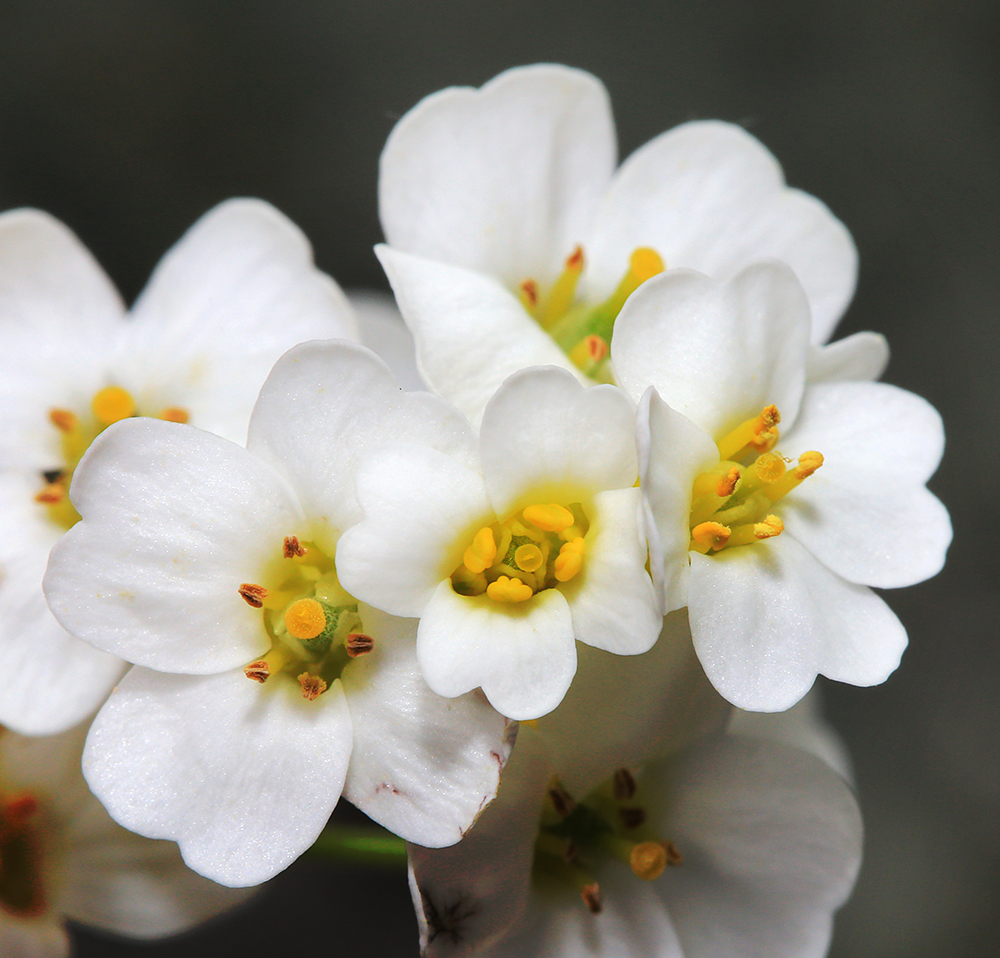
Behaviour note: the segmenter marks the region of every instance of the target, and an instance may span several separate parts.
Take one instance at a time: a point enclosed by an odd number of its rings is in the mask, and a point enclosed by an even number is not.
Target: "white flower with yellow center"
[[[305,344],[286,353],[268,377],[251,419],[247,449],[190,427],[139,419],[111,427],[95,441],[78,470],[72,497],[83,518],[55,547],[45,582],[52,610],[75,635],[136,665],[118,685],[94,722],[83,761],[86,779],[117,820],[143,835],[175,839],[192,868],[227,885],[258,884],[289,864],[314,842],[342,793],[369,816],[409,840],[436,847],[457,841],[495,792],[507,751],[504,720],[478,696],[447,701],[431,692],[421,678],[414,651],[416,622],[395,618],[361,604],[339,583],[338,537],[361,516],[352,488],[359,456],[403,435],[446,452],[467,442],[468,424],[456,411],[428,393],[402,393],[384,364],[363,347],[338,342]]]
[[[627,302],[616,325],[611,354],[620,383],[639,403],[640,480],[653,517],[649,526],[651,565],[667,611],[687,605],[696,648],[710,680],[728,700],[745,709],[784,710],[803,696],[818,674],[860,686],[881,682],[894,670],[907,641],[902,624],[869,586],[892,588],[913,584],[939,572],[952,534],[946,509],[924,486],[943,454],[943,433],[939,415],[925,400],[891,385],[859,381],[805,382],[810,313],[805,293],[786,265],[770,263],[753,265],[724,285],[692,271],[676,270],[650,281]]]
[[[387,448],[361,466],[356,484],[365,519],[343,535],[338,568],[344,585],[358,597],[393,614],[420,617],[416,650],[426,682],[441,695],[455,696],[480,687],[499,712],[516,719],[533,719],[553,709],[562,700],[577,668],[575,640],[620,654],[642,653],[654,643],[662,622],[646,563],[633,435],[634,407],[622,390],[608,385],[586,389],[564,370],[547,367],[524,370],[508,379],[486,407],[479,436],[455,456],[408,443]]]
[[[113,422],[137,415],[190,423],[242,442],[257,390],[281,352],[303,339],[355,335],[352,313],[337,285],[313,266],[309,245],[297,228],[264,202],[234,199],[210,212],[166,255],[130,313],[86,249],[64,226],[40,211],[19,210],[0,215],[0,396],[4,412],[0,432],[0,649],[8,678],[0,689],[0,722],[25,734],[45,734],[70,727],[97,709],[122,671],[121,661],[72,638],[57,623],[46,607],[40,586],[50,548],[79,518],[66,493],[78,462],[95,436]]]
[[[772,256],[787,261],[801,278],[813,311],[812,343],[825,343],[854,291],[857,254],[847,231],[820,201],[785,185],[779,164],[757,140],[735,125],[712,121],[689,122],[650,141],[616,169],[615,134],[607,91],[591,74],[557,65],[537,65],[505,71],[480,89],[450,88],[427,97],[402,118],[390,135],[380,162],[380,213],[388,246],[378,249],[403,314],[415,335],[419,367],[430,386],[477,421],[487,400],[506,377],[518,369],[537,364],[561,365],[588,381],[611,381],[607,357],[615,317],[630,292],[667,266],[694,268],[725,281],[753,261]],[[824,369],[881,368],[886,355],[882,338],[863,333],[842,342],[823,361]]]
[[[140,837],[115,824],[87,788],[79,769],[86,728],[80,727],[58,736],[30,739],[0,730],[0,952],[7,958],[67,958],[71,949],[66,919],[129,937],[150,939],[178,933],[246,899],[246,893],[219,886],[190,871],[183,863],[175,845]]]

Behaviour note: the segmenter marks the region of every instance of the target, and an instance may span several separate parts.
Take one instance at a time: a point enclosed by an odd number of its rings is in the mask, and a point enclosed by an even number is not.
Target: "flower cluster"
[[[367,302],[359,312],[384,360],[360,344],[349,301],[312,263],[302,235],[265,204],[234,200],[205,216],[167,257],[123,324],[117,297],[77,242],[58,223],[30,210],[0,216],[0,321],[11,345],[2,359],[9,420],[1,430],[0,639],[16,667],[0,696],[0,721],[27,735],[65,731],[100,705],[81,758],[87,783],[117,822],[145,837],[176,841],[188,866],[225,886],[251,886],[270,878],[314,844],[341,795],[409,844],[413,895],[427,956],[797,956],[822,954],[860,862],[860,818],[835,747],[800,705],[818,675],[862,686],[883,681],[898,664],[907,636],[876,589],[909,585],[937,573],[950,540],[949,516],[925,486],[944,448],[940,419],[923,399],[877,381],[888,359],[884,339],[868,332],[827,343],[853,292],[857,259],[849,234],[820,201],[786,186],[774,158],[744,130],[719,122],[691,122],[648,143],[617,169],[608,94],[590,74],[550,64],[507,71],[479,90],[448,89],[425,99],[397,124],[381,157],[380,206],[387,243],[378,248],[427,390],[403,391],[386,360],[412,380],[406,334]],[[34,842],[34,811],[11,792],[1,810],[0,909],[51,916],[34,852],[22,886],[8,876],[8,844]],[[784,712],[776,722],[756,723],[744,712]]]

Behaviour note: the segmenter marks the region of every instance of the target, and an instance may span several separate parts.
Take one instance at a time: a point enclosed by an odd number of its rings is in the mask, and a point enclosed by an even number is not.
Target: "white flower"
[[[247,894],[217,885],[186,869],[174,844],[139,837],[115,824],[88,790],[79,769],[86,727],[80,727],[58,736],[28,739],[9,732],[0,732],[0,952],[7,958],[65,958],[71,951],[65,923],[66,918],[134,938],[155,938],[180,932],[245,899]]]
[[[806,382],[809,312],[805,294],[786,265],[773,263],[752,265],[725,285],[692,271],[675,270],[649,281],[626,303],[616,324],[611,356],[621,385],[640,403],[639,432],[641,484],[653,514],[649,529],[652,569],[661,586],[666,610],[688,606],[695,647],[711,681],[731,702],[743,708],[768,711],[786,709],[805,694],[818,674],[862,686],[883,681],[895,668],[907,641],[904,629],[885,603],[867,587],[892,588],[917,583],[940,570],[952,532],[946,509],[924,486],[942,457],[943,433],[939,415],[923,399],[890,385],[861,381]]]
[[[380,212],[388,246],[378,249],[404,317],[415,334],[419,366],[429,385],[476,421],[489,397],[509,374],[526,366],[551,363],[607,380],[606,354],[614,318],[628,294],[647,277],[667,267],[692,267],[721,279],[728,279],[752,261],[772,256],[788,262],[803,281],[813,312],[812,343],[825,343],[854,291],[857,255],[848,232],[819,200],[785,186],[779,164],[758,141],[737,126],[715,121],[689,122],[650,141],[615,170],[615,135],[607,92],[590,74],[551,64],[507,70],[480,89],[450,88],[427,97],[398,122],[380,159]],[[858,348],[867,353],[869,366],[885,364],[884,341],[863,333],[826,360],[828,366],[843,365]]]
[[[692,738],[726,716],[706,693],[705,676],[685,666],[684,622],[673,617],[656,647],[645,656],[588,663],[601,669],[587,681],[610,694],[571,699],[532,728],[523,726],[497,797],[462,843],[445,850],[410,849],[411,883],[426,958],[519,958],[524,955],[608,958],[745,958],[749,955],[795,958],[825,954],[833,914],[853,886],[860,858],[861,823],[855,801],[841,778],[814,757],[775,743],[715,735],[679,752]],[[597,747],[590,749],[590,732],[598,730]],[[617,747],[611,747],[611,728],[617,733]]]
[[[121,661],[72,638],[58,625],[45,606],[40,584],[50,548],[78,518],[66,494],[75,466],[91,440],[107,423],[132,414],[184,420],[236,440],[242,440],[256,393],[274,361],[284,350],[305,338],[355,335],[351,311],[336,285],[313,266],[309,247],[301,232],[271,207],[259,201],[235,200],[221,205],[201,219],[165,257],[128,315],[114,288],[80,242],[61,223],[38,211],[17,209],[0,217],[0,394],[4,415],[0,431],[0,642],[7,678],[0,689],[0,723],[26,734],[44,734],[68,728],[96,710],[122,671]]]
[[[345,586],[359,598],[393,614],[420,617],[416,650],[426,682],[441,695],[455,696],[480,687],[497,710],[515,719],[537,719],[561,702],[577,668],[575,640],[624,655],[647,651],[660,631],[661,617],[646,566],[646,548],[642,533],[631,401],[616,386],[585,388],[563,369],[528,368],[508,379],[486,407],[479,438],[452,457],[411,443],[390,446],[363,464],[356,482],[365,518],[342,537],[338,567]]]
[[[476,695],[449,701],[434,695],[421,680],[413,649],[416,624],[358,604],[337,579],[337,539],[361,514],[352,490],[358,459],[380,443],[404,435],[446,452],[467,442],[468,423],[430,393],[401,393],[384,364],[363,347],[338,342],[305,344],[286,353],[268,377],[252,416],[247,449],[191,427],[138,419],[112,426],[93,443],[74,481],[73,499],[83,518],[54,549],[45,585],[53,610],[71,632],[135,664],[96,717],[83,765],[89,783],[119,822],[145,835],[175,839],[191,867],[226,884],[252,884],[270,877],[310,847],[342,793],[375,820],[410,840],[437,846],[457,841],[495,792],[508,749],[504,720]]]

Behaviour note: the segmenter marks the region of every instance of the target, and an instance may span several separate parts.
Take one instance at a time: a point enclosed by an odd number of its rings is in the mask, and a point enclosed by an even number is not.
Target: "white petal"
[[[803,387],[809,335],[809,313],[804,291],[791,271],[781,263],[755,263],[724,285],[687,270],[671,270],[648,281],[627,301],[615,323],[611,353],[618,381],[635,400],[652,384],[668,404],[717,439],[770,404],[776,404],[787,422],[795,421]]]
[[[662,616],[652,581],[646,570],[647,548],[640,522],[641,492],[636,487],[599,492],[592,499],[591,526],[586,538],[586,554],[581,573],[560,587],[569,604],[576,638],[583,643],[621,655],[633,655],[648,651],[656,640],[662,624]]]
[[[631,155],[618,171],[594,227],[591,282],[597,289],[611,291],[626,268],[629,255],[636,247],[650,246],[658,251],[670,267],[687,267],[726,281],[754,261],[772,257],[787,262],[805,286],[813,314],[813,343],[825,342],[854,293],[858,256],[848,231],[819,200],[799,191],[787,188],[778,162],[757,140],[737,126],[716,121],[686,123],[654,139]]]
[[[425,393],[404,393],[385,364],[367,348],[343,341],[305,343],[288,351],[275,365],[263,386],[249,426],[248,450],[272,463],[295,490],[307,516],[323,516],[334,530],[341,531],[362,518],[354,491],[355,475],[360,459],[388,441],[399,440],[422,444],[472,463],[476,461],[476,440],[470,425],[458,411],[439,398]]]
[[[543,590],[524,603],[499,603],[484,595],[473,597],[456,595],[447,579],[440,584],[422,616],[418,630],[417,653],[421,669],[429,686],[440,695],[452,697],[480,687],[496,710],[515,720],[535,719],[553,710],[562,700],[574,676],[577,663],[571,616],[564,596],[556,589]]]
[[[448,578],[462,562],[462,556],[478,529],[494,520],[481,475],[455,459],[433,449],[401,443],[378,452],[363,462],[357,473],[357,497],[366,518],[346,531],[338,544],[336,562],[341,583],[354,596],[389,613],[402,616],[420,616],[443,579]]]
[[[748,739],[729,738],[692,750],[684,760],[652,770],[651,788],[675,796],[661,823],[684,857],[683,866],[666,871],[655,886],[668,908],[687,958],[745,958],[750,955],[772,958],[820,958],[827,953],[833,911],[843,903],[854,884],[861,855],[861,817],[852,794],[840,777],[812,756],[776,744]]]
[[[141,406],[153,401],[188,409],[193,424],[236,441],[244,440],[247,419],[261,384],[276,359],[290,347],[305,340],[336,337],[358,339],[356,323],[343,291],[313,264],[310,245],[299,229],[270,205],[259,200],[237,199],[220,204],[200,219],[164,257],[134,306],[130,354],[122,385],[135,390]]]
[[[824,346],[812,346],[810,350],[808,381],[812,383],[852,380],[873,381],[881,377],[889,361],[889,347],[884,335],[872,332],[859,332]]]
[[[361,612],[365,631],[375,639],[375,650],[354,660],[341,675],[354,729],[354,745],[344,795],[370,817],[404,839],[428,847],[448,846],[460,840],[496,793],[511,744],[506,721],[476,693],[448,699],[432,693],[420,673],[415,650],[416,620],[395,618],[362,605]]]
[[[703,431],[660,399],[653,386],[643,396],[639,406],[637,437],[640,466],[640,485],[648,502],[652,525],[648,528],[651,570],[662,595],[663,609],[671,612],[687,604],[689,564],[690,522],[693,483],[698,474],[717,464],[719,460],[718,447]]]
[[[800,420],[780,445],[787,456],[815,449],[824,454],[824,465],[792,492],[780,505],[787,528],[829,568],[849,581],[885,588],[910,585],[935,575],[941,569],[953,532],[946,508],[922,485],[938,466],[944,445],[943,425],[937,411],[919,396],[887,384],[846,382],[818,385],[807,390]]]
[[[93,444],[75,474],[71,495],[83,519],[55,545],[44,584],[52,611],[68,630],[100,649],[130,661],[166,671],[202,674],[234,668],[265,652],[270,645],[259,611],[250,607],[237,591],[243,582],[259,582],[269,558],[279,555],[283,537],[294,533],[304,523],[291,489],[268,465],[231,442],[187,426],[147,419],[128,419],[109,428]]]
[[[633,487],[638,473],[634,437],[634,409],[626,394],[616,387],[603,385],[587,388],[565,370],[543,367],[522,370],[508,378],[486,407],[480,432],[482,468],[496,514],[503,516],[526,504],[525,496],[534,496],[532,502],[561,501],[565,503],[588,499],[597,490]]]
[[[502,788],[464,840],[449,848],[432,849],[410,846],[410,884],[419,923],[421,953],[428,958],[454,958],[481,954],[520,921],[529,899],[533,853],[545,787],[553,772],[540,737],[530,728],[522,727],[503,777]]]
[[[810,689],[817,674],[862,687],[883,682],[896,667],[907,642],[904,628],[886,604],[869,589],[844,581],[821,564],[788,533],[761,543],[728,549],[711,556],[691,555],[689,612],[695,647],[708,677],[723,696],[740,708],[774,712],[790,707]]]
[[[537,722],[565,786],[575,795],[586,795],[609,776],[610,770],[641,765],[653,756],[673,753],[702,735],[721,728],[732,710],[710,685],[695,655],[685,612],[679,611],[665,618],[659,638],[650,651],[638,656],[617,656],[581,645],[577,675],[561,706]]]
[[[479,89],[449,88],[424,99],[399,122],[388,139],[380,161],[379,207],[387,242],[398,249],[498,276],[509,288],[530,277],[546,284],[560,271],[562,261],[587,234],[598,201],[609,181],[615,164],[615,137],[607,91],[595,77],[581,71],[555,65],[540,65],[508,70]]]
[[[378,246],[376,251],[391,283],[401,313],[414,336],[419,372],[434,391],[455,404],[476,424],[488,400],[507,377],[518,370],[534,365],[553,365],[570,370],[581,382],[585,381],[556,343],[527,313],[516,297],[491,276]]]
[[[359,289],[347,291],[348,298],[357,318],[362,342],[376,353],[389,367],[404,390],[426,390],[426,385],[421,378],[416,365],[415,344],[391,295],[378,290]]]
[[[84,754],[84,773],[92,789],[120,824],[145,836],[177,840],[188,865],[206,877],[231,886],[258,884],[282,870],[311,845],[325,824],[342,791],[352,745],[351,718],[339,681],[312,703],[304,699],[293,679],[280,674],[263,686],[246,678],[241,669],[213,676],[175,676],[134,668],[123,680],[94,721]]]

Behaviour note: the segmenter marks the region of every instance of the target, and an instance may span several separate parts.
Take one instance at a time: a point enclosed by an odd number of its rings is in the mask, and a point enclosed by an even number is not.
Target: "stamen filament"
[[[748,446],[762,452],[773,448],[778,439],[778,430],[775,428],[780,421],[780,413],[775,405],[769,405],[756,417],[743,422],[717,443],[722,460],[734,460],[740,458],[739,453]]]
[[[823,465],[824,457],[818,451],[809,451],[799,457],[798,466],[788,471],[777,481],[766,486],[763,491],[772,504],[786,495]]]
[[[565,262],[563,271],[553,284],[538,312],[536,318],[543,329],[547,329],[567,312],[575,300],[576,288],[584,266],[584,256],[582,247],[577,246]]]
[[[244,668],[246,677],[263,684],[271,676],[281,671],[290,658],[290,652],[280,646],[276,645],[263,657],[251,663]]]

